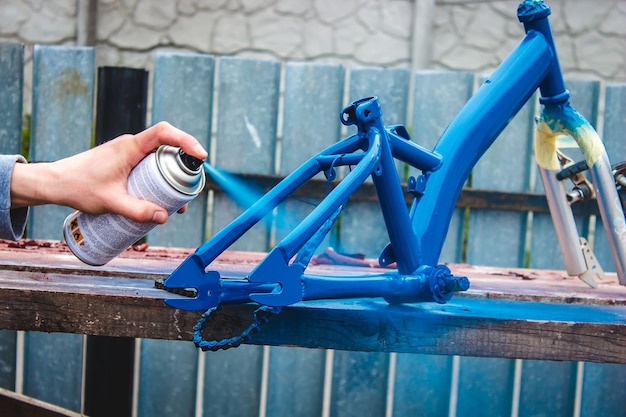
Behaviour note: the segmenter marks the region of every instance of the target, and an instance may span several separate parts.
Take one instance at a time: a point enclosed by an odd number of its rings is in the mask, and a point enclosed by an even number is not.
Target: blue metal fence
[[[340,351],[279,347],[245,346],[224,352],[201,353],[191,343],[143,339],[136,344],[134,414],[141,416],[394,416],[569,416],[626,415],[626,366],[620,365]],[[151,122],[166,120],[196,136],[210,150],[213,164],[232,172],[285,175],[309,156],[344,135],[337,116],[342,106],[359,97],[379,95],[387,123],[407,123],[414,141],[430,149],[453,116],[471,94],[479,80],[473,73],[423,70],[414,74],[402,69],[356,68],[314,63],[286,63],[256,59],[175,53],[158,53],[154,57]],[[20,149],[22,113],[32,112],[30,158],[50,161],[87,149],[91,142],[95,54],[92,48],[36,46],[33,52],[32,110],[22,109],[23,54],[21,45],[0,44],[0,151],[16,153]],[[563,268],[548,215],[473,209],[467,218],[460,209],[453,219],[441,260],[454,263],[462,260],[462,230],[468,233],[466,261],[473,264],[519,267]],[[0,385],[78,411],[82,410],[84,339],[81,335],[4,332],[0,330]],[[536,188],[531,146],[532,126],[537,105],[529,102],[475,168],[471,186],[506,191],[530,191]],[[192,202],[187,213],[152,231],[147,241],[155,245],[195,247],[205,240],[207,234],[224,226],[242,210],[225,196],[205,194]],[[596,124],[601,119],[609,156],[626,156],[625,127],[626,85],[579,81],[569,83],[575,106]],[[349,204],[330,240],[342,250],[375,256],[387,242],[382,219],[374,202]],[[61,239],[61,224],[69,209],[45,206],[33,210],[27,233],[32,238]],[[234,249],[264,251],[291,226],[281,214],[271,223],[261,223]],[[593,227],[593,219],[580,219],[584,233],[595,230],[596,255],[609,270],[611,263],[601,227]],[[303,213],[310,209],[302,202],[289,202],[289,213]],[[600,91],[606,97],[604,114],[598,114]]]

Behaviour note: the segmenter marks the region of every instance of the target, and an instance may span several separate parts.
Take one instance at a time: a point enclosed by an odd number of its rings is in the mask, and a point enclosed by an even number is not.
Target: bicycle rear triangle
[[[165,288],[194,288],[198,294],[193,298],[165,300],[171,307],[192,310],[207,310],[222,304],[254,301],[260,304],[277,307],[313,299],[357,297],[384,297],[390,302],[448,301],[454,292],[466,290],[470,285],[466,277],[454,277],[444,265],[421,265],[414,249],[417,243],[393,158],[392,149],[407,157],[407,161],[426,173],[438,169],[442,162],[440,156],[411,142],[404,126],[385,127],[382,120],[382,112],[377,98],[372,97],[356,101],[341,112],[341,123],[357,126],[357,133],[319,153],[286,178],[186,259],[164,282]],[[398,269],[380,273],[346,277],[309,275],[305,273],[311,257],[330,229],[350,195],[371,175],[380,201],[391,243],[381,254],[380,265],[396,264]],[[245,279],[224,279],[215,271],[205,271],[212,261],[306,181],[322,171],[329,180],[336,177],[335,169],[346,164],[352,167],[349,173],[298,226],[276,245]],[[409,187],[409,192],[419,195],[419,187]]]
[[[438,263],[453,211],[462,188],[473,167],[514,116],[539,88],[543,111],[538,122],[535,142],[537,159],[556,232],[569,275],[577,276],[593,287],[602,271],[586,242],[579,238],[570,205],[577,200],[596,196],[620,284],[626,285],[626,229],[620,195],[625,187],[624,168],[612,169],[602,142],[590,124],[571,107],[561,72],[548,19],[551,9],[541,1],[523,1],[518,8],[518,18],[524,25],[526,36],[459,112],[431,151],[411,141],[407,129],[401,125],[385,126],[381,107],[376,96],[357,100],[342,110],[339,121],[347,126],[355,126],[356,132],[310,158],[188,257],[164,282],[164,289],[194,289],[193,297],[167,298],[166,303],[174,308],[207,311],[194,330],[196,344],[205,350],[236,346],[259,325],[267,312],[276,313],[281,307],[306,300],[365,297],[384,297],[389,303],[448,302],[455,292],[469,289],[469,279],[454,276],[447,267]],[[339,216],[350,196],[370,176],[374,185],[390,242],[380,251],[379,265],[396,267],[369,274],[344,276],[308,274],[307,267],[313,255]],[[222,277],[219,272],[211,270],[211,263],[257,223],[306,182],[322,172],[329,182],[337,178],[336,167],[350,166],[349,172],[304,219],[276,244],[246,277]],[[262,306],[254,315],[254,324],[237,339],[209,344],[201,339],[201,332],[210,313],[223,304],[256,302]],[[560,152],[558,142],[563,135],[572,136],[586,158],[581,169],[573,169],[574,164]],[[418,170],[420,174],[410,178],[404,191],[395,166],[396,158]],[[564,180],[574,179],[573,191],[566,190]],[[581,172],[588,169],[592,180],[583,179]],[[405,192],[412,197],[412,205],[407,209]]]

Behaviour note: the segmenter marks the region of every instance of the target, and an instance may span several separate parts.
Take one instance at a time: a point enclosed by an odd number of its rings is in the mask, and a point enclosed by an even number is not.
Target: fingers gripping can
[[[164,208],[171,215],[197,196],[205,186],[205,176],[202,167],[202,161],[184,153],[178,148],[162,144],[157,150],[146,157],[132,170],[128,178],[128,193],[138,198],[150,201]],[[63,227],[64,239],[75,256],[85,263],[96,266],[104,265],[117,256],[155,227],[155,223],[138,223],[118,214],[107,214],[93,215],[74,210],[65,220]]]

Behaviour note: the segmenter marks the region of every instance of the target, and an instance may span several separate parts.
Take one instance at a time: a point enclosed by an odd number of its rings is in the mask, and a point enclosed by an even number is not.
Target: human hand
[[[107,212],[120,214],[134,221],[145,222],[164,223],[169,215],[163,208],[153,203],[130,196],[127,192],[127,180],[130,172],[142,159],[161,145],[165,144],[180,147],[185,153],[200,159],[207,158],[207,152],[194,137],[174,127],[166,122],[161,122],[135,135],[124,135],[82,153],[52,163],[15,164],[11,181],[11,208],[45,204],[53,204],[71,207],[90,214],[101,214]]]

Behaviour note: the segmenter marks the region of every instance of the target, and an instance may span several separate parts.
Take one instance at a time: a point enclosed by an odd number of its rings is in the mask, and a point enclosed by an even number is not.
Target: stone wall
[[[626,80],[626,0],[546,0],[552,10],[551,23],[563,71],[567,76],[599,79],[610,81]],[[436,68],[467,69],[474,71],[489,71],[497,65],[519,41],[522,30],[515,17],[516,1],[456,1],[440,0],[437,4],[433,30],[434,48],[430,64]]]
[[[239,55],[269,57],[280,60],[339,62],[349,66],[372,65],[414,68],[441,68],[488,72],[494,69],[519,41],[524,31],[514,15],[519,0],[197,0],[1,0],[0,5],[0,41],[19,41],[27,45],[26,56],[30,57],[30,45],[39,43],[96,45],[97,64],[150,68],[154,51],[158,49],[203,52],[219,55]],[[553,13],[552,23],[565,75],[611,81],[626,81],[626,0],[549,0]],[[29,83],[31,68],[27,68],[25,82]]]

